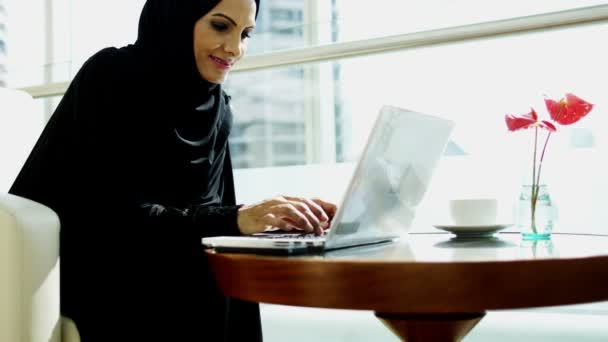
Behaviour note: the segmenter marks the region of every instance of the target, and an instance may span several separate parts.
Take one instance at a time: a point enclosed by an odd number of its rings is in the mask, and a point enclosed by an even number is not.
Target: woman
[[[320,200],[280,197],[245,206],[236,206],[228,140],[232,120],[228,97],[220,86],[231,68],[243,55],[257,15],[260,0],[147,0],[140,19],[138,38],[135,44],[118,49],[107,48],[92,56],[76,75],[9,192],[46,204],[57,212],[61,221],[61,311],[74,320],[84,341],[152,340],[157,341],[251,341],[262,340],[258,305],[225,297],[216,286],[200,242],[201,237],[257,233],[271,227],[286,230],[297,229],[322,234],[336,209],[334,205]]]

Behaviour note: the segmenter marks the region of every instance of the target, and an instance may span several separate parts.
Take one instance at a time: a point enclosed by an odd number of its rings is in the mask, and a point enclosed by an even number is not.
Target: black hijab
[[[183,173],[197,175],[206,188],[194,195],[200,204],[220,204],[223,196],[222,177],[229,133],[232,125],[232,114],[228,105],[229,97],[222,92],[220,85],[211,83],[201,77],[196,64],[193,44],[195,23],[215,7],[222,0],[148,0],[144,6],[139,23],[138,38],[134,45],[127,48],[144,70],[142,75],[153,75],[153,79],[145,81],[151,84],[160,84],[164,85],[159,96],[166,105],[168,119],[167,123],[171,126],[176,151],[191,164]],[[259,0],[255,0],[256,4],[256,17]]]
[[[199,102],[205,100],[210,88],[216,86],[201,78],[197,69],[193,46],[194,37],[193,32],[195,23],[215,7],[222,0],[148,0],[145,4],[140,17],[137,40],[133,46],[137,55],[165,81],[174,82],[168,84],[179,85],[176,90],[186,96],[185,92],[194,100]],[[256,6],[256,20],[258,15],[259,5],[259,0],[255,0]]]

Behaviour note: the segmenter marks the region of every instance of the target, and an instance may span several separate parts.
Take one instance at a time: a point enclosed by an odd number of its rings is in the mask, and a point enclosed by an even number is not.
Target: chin
[[[227,76],[227,74],[217,74],[215,73],[211,75],[207,74],[208,75],[203,74],[201,75],[203,79],[204,79],[209,82],[215,84],[221,84],[226,80]]]

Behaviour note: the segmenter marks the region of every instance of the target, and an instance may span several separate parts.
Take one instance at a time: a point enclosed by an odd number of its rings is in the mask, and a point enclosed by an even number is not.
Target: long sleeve
[[[140,208],[144,211],[143,214],[147,219],[156,221],[156,224],[160,224],[166,226],[173,226],[177,223],[183,225],[191,225],[197,228],[201,237],[225,235],[239,235],[240,232],[236,223],[237,219],[237,213],[240,206],[212,206],[194,205],[184,210],[169,206],[164,206],[159,204],[145,203]]]
[[[142,202],[138,205],[139,209],[139,213],[144,221],[148,221],[148,225],[171,227],[180,226],[191,226],[193,230],[197,231],[200,237],[219,236],[235,236],[241,234],[237,224],[238,210],[242,205],[235,205],[234,184],[232,170],[230,159],[230,153],[226,153],[224,171],[224,190],[223,203],[220,205],[211,205],[191,204],[184,208],[166,205],[160,203],[146,202]]]

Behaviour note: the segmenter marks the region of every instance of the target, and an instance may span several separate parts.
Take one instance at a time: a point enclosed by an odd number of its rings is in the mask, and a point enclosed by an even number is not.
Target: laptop
[[[417,208],[427,190],[433,174],[444,151],[454,126],[453,122],[443,118],[387,105],[381,108],[363,151],[358,161],[350,182],[329,228],[323,236],[315,236],[311,234],[294,234],[280,231],[255,234],[250,236],[224,236],[203,238],[202,242],[205,247],[214,249],[219,252],[239,252],[284,255],[318,253],[336,249],[394,241],[409,231]]]

